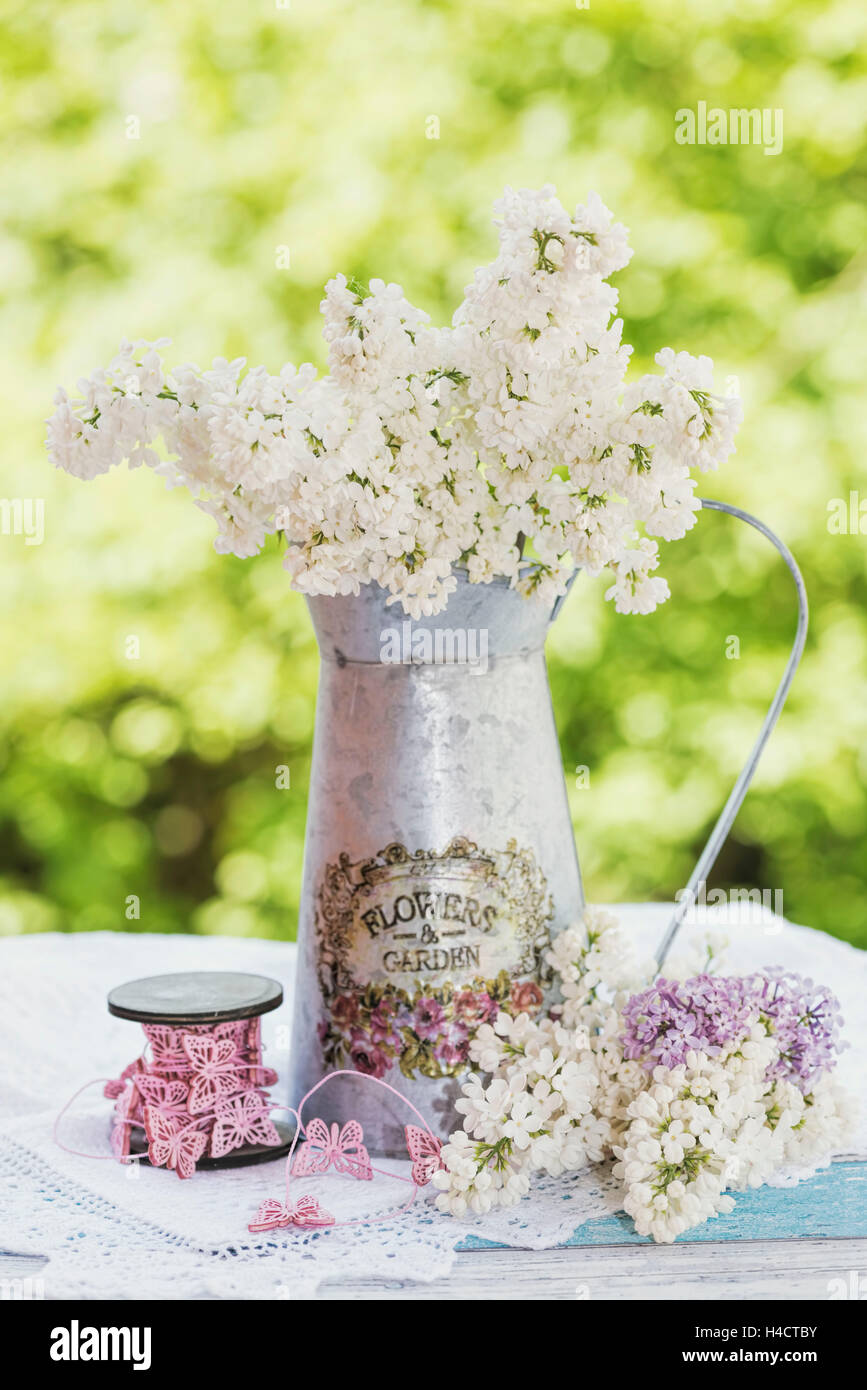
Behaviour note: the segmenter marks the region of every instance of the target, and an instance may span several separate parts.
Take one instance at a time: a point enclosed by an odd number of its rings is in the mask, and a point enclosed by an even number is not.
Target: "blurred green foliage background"
[[[172,336],[171,362],[241,355],[277,370],[286,359],[324,361],[317,309],[324,281],[338,271],[395,280],[438,321],[448,320],[474,267],[494,255],[491,203],[504,187],[554,182],[567,207],[594,187],[631,230],[635,259],[616,279],[638,371],[663,344],[713,355],[720,379],[737,375],[747,413],[736,458],[703,490],[755,511],[786,538],[803,566],[813,609],[808,652],[788,707],[712,883],[782,889],[786,914],[866,946],[865,536],[828,531],[828,501],[867,487],[865,476],[865,130],[867,10],[855,0],[591,0],[586,9],[564,0],[412,0],[209,3],[204,0],[34,0],[3,14],[0,59],[3,182],[0,269],[5,416],[0,497],[45,499],[45,543],[0,534],[2,689],[0,705],[0,932],[103,928],[293,936],[299,892],[317,657],[303,600],[289,590],[276,547],[253,562],[215,556],[210,523],[184,493],[125,470],[88,485],[53,472],[41,446],[54,388],[108,360],[121,337]],[[769,545],[728,518],[706,513],[686,539],[663,550],[673,598],[652,617],[621,618],[602,599],[602,582],[580,580],[549,644],[554,698],[587,892],[593,901],[669,899],[683,883],[755,734],[785,661],[796,618],[789,577]],[[783,109],[784,149],[675,144],[675,110],[707,105]],[[139,920],[123,915],[129,894],[142,900]],[[291,768],[291,788],[276,790],[277,766]],[[589,787],[575,786],[575,766],[590,768]],[[729,637],[739,637],[740,659],[726,659]]]

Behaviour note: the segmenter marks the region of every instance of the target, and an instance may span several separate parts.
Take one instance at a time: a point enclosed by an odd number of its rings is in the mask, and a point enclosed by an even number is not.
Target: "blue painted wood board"
[[[765,1187],[734,1195],[735,1209],[728,1215],[718,1217],[680,1236],[676,1244],[733,1241],[867,1237],[867,1162],[838,1162],[797,1186],[782,1188]],[[630,1217],[621,1212],[610,1216],[591,1219],[578,1226],[561,1248],[572,1247],[653,1244],[650,1238],[637,1235]],[[468,1236],[457,1245],[458,1251],[510,1247],[475,1236]],[[567,1192],[562,1200],[571,1200]]]

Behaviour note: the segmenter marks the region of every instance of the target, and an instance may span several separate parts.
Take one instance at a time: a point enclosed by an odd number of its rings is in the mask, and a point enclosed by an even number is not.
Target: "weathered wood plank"
[[[867,1162],[839,1162],[795,1187],[778,1188],[766,1187],[735,1195],[735,1209],[730,1215],[719,1217],[684,1234],[676,1243],[678,1247],[694,1243],[805,1238],[867,1237]],[[606,1246],[652,1244],[650,1238],[637,1235],[630,1219],[623,1212],[612,1216],[590,1220],[579,1226],[565,1244],[569,1246]],[[471,1235],[458,1245],[458,1249],[506,1248]]]
[[[681,1299],[723,1301],[808,1299],[818,1302],[867,1294],[867,1241],[859,1240],[749,1242],[668,1247],[564,1248],[546,1251],[490,1250],[461,1252],[449,1280],[428,1284],[384,1280],[330,1281],[321,1286],[318,1296],[323,1299],[351,1299],[473,1300],[674,1301]]]
[[[451,1277],[428,1284],[382,1279],[325,1282],[318,1296],[323,1299],[502,1300],[570,1299],[578,1301],[693,1300],[852,1299],[867,1295],[867,1239],[841,1239],[764,1241],[676,1246],[561,1247],[555,1250],[533,1251],[499,1248],[459,1252]],[[0,1281],[36,1279],[47,1263],[41,1258],[0,1254]],[[15,1294],[14,1286],[2,1285],[4,1298]]]

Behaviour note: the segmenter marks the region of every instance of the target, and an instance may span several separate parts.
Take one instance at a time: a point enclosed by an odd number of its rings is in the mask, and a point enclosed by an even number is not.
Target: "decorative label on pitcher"
[[[400,843],[391,844],[371,858],[355,863],[345,854],[327,868],[317,895],[315,920],[320,983],[325,1009],[319,1032],[327,1066],[348,1066],[382,1078],[395,1066],[408,1078],[455,1076],[468,1066],[469,1040],[481,1023],[493,1021],[500,1010],[536,1012],[542,1002],[543,954],[550,941],[553,902],[533,853],[510,840],[504,851],[488,851],[459,836],[442,851],[410,851]]]

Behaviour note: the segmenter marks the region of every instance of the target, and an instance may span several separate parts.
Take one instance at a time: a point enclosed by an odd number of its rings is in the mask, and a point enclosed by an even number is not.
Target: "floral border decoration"
[[[324,1014],[317,1030],[327,1066],[347,1067],[381,1078],[397,1064],[403,1077],[436,1079],[458,1075],[469,1066],[469,1043],[480,1025],[493,1020],[499,1012],[536,1014],[543,1003],[543,953],[549,945],[553,902],[543,875],[531,851],[519,849],[513,838],[504,852],[487,853],[465,837],[455,837],[443,851],[410,851],[397,842],[355,866],[346,854],[328,866],[317,897],[315,923]],[[352,976],[351,959],[354,900],[391,872],[396,865],[407,865],[411,875],[426,876],[454,859],[470,861],[501,898],[522,951],[513,976],[503,969],[493,980],[478,976],[457,986],[451,980],[437,988],[418,979],[411,990],[388,982],[359,982]]]

